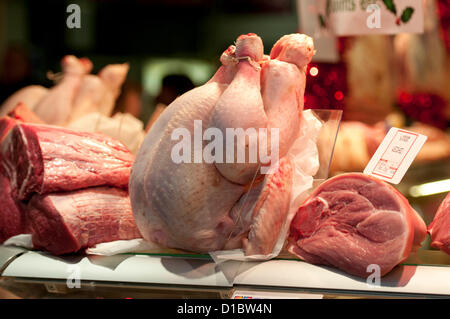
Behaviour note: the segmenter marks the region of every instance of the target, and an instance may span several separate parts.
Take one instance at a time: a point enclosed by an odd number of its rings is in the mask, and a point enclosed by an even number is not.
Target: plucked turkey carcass
[[[304,35],[294,34],[282,37],[273,47],[270,57],[263,54],[263,42],[255,33],[239,36],[235,46],[230,46],[221,56],[222,65],[207,83],[180,96],[163,112],[147,134],[135,160],[130,178],[129,190],[134,215],[138,226],[144,238],[164,246],[199,252],[208,252],[225,249],[243,248],[246,255],[268,254],[272,251],[288,210],[293,171],[289,159],[284,157],[290,146],[298,135],[303,102],[306,66],[314,54],[312,39]],[[194,162],[194,151],[190,156],[191,161],[177,163],[171,158],[173,148],[178,141],[171,138],[175,129],[182,128],[190,132],[190,143],[194,145],[194,120],[202,120],[202,135],[208,127],[218,129],[226,138],[226,129],[279,128],[279,166],[268,176],[261,175],[259,168],[263,164],[259,157],[257,162]],[[249,149],[249,139],[241,139],[245,150]],[[271,137],[269,133],[264,138],[271,144]],[[223,147],[232,143],[225,139]],[[202,150],[208,143],[202,140]]]
[[[448,193],[446,197],[441,204],[438,209],[435,215],[433,220],[428,227],[428,231],[431,236],[432,241],[431,246],[439,249],[445,252],[450,255],[450,193]]]
[[[337,267],[353,275],[364,277],[368,277],[367,267],[372,264],[378,265],[382,276],[389,272],[394,267],[405,260],[413,250],[417,249],[426,236],[426,226],[423,220],[412,208],[405,197],[393,187],[385,182],[361,173],[349,173],[336,176],[326,181],[318,187],[298,210],[291,224],[288,242],[288,250],[307,262]]]

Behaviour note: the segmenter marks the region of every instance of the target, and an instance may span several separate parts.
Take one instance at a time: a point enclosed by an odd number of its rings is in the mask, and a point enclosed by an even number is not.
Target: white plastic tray
[[[34,251],[28,251],[18,256],[5,267],[1,276],[9,277],[35,279],[67,280],[76,270],[81,281],[114,283],[119,285],[128,284],[161,285],[219,288],[247,287],[252,288],[304,290],[341,291],[395,295],[409,294],[418,295],[450,296],[450,266],[399,266],[382,278],[379,287],[368,285],[364,279],[351,276],[333,268],[317,266],[296,260],[273,260],[262,262],[242,262],[230,261],[218,265],[209,259],[139,255],[118,255],[109,257],[97,256],[82,257],[76,256],[61,258]],[[0,256],[10,252],[7,247],[0,246]]]

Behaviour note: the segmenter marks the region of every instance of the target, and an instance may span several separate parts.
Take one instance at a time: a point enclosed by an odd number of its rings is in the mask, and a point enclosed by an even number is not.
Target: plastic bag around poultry
[[[228,260],[246,261],[257,260],[267,260],[276,257],[281,251],[284,245],[290,223],[294,214],[300,205],[307,196],[309,191],[313,186],[314,175],[316,174],[319,168],[319,153],[317,145],[317,140],[322,127],[322,122],[315,116],[311,110],[303,110],[302,124],[300,128],[299,136],[289,150],[286,156],[290,159],[293,169],[293,176],[290,202],[288,212],[282,226],[275,245],[271,253],[266,255],[245,255],[244,249],[225,250],[210,252],[210,255],[217,264]]]

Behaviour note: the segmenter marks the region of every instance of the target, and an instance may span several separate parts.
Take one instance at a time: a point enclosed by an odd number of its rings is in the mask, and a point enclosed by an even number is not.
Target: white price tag
[[[394,184],[398,184],[405,174],[409,167],[427,139],[427,136],[397,128],[391,128],[364,170],[365,174],[370,175]]]
[[[302,293],[280,292],[281,291],[276,292],[264,291],[249,291],[237,290],[232,294],[232,299],[323,299],[323,294]]]

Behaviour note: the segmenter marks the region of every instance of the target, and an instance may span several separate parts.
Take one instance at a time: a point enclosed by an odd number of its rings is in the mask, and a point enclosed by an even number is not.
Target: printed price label
[[[364,170],[365,174],[370,175],[389,182],[393,184],[398,184],[405,174],[409,167],[427,139],[428,138],[424,135],[396,128],[391,128]]]
[[[247,291],[237,290],[232,294],[232,299],[322,299],[324,295],[320,294],[302,293],[280,292],[258,291]]]

